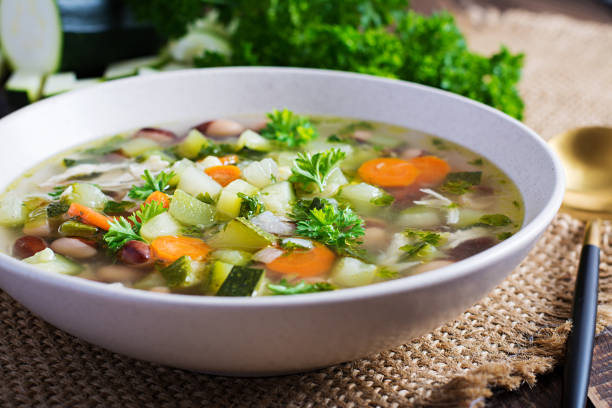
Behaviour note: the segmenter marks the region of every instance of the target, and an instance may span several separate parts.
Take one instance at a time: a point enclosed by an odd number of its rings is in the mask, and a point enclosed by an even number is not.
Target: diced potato
[[[260,161],[251,163],[245,167],[242,171],[244,178],[251,184],[259,188],[265,187],[277,181],[279,176],[278,166],[274,160],[269,158],[267,158]]]
[[[367,264],[355,258],[346,257],[339,260],[332,271],[329,279],[334,283],[342,287],[354,287],[367,285],[373,282],[376,276],[377,265]]]
[[[214,156],[207,156],[205,159],[201,160],[196,163],[196,167],[202,170],[204,170],[210,167],[219,166],[223,165],[221,161],[218,157]]]
[[[262,201],[266,209],[277,215],[286,215],[292,210],[292,203],[295,199],[295,195],[291,183],[285,181],[266,186],[260,193]]]
[[[174,187],[178,184],[182,175],[186,169],[195,167],[195,163],[188,159],[183,159],[176,162],[171,166],[170,170],[175,173],[175,176],[169,180],[169,184]]]
[[[0,201],[0,225],[7,227],[14,227],[22,225],[26,220],[27,214],[27,210],[23,204],[22,199],[15,193],[10,192],[5,194]]]
[[[252,130],[248,129],[243,132],[240,136],[238,140],[236,145],[239,150],[245,147],[251,150],[258,151],[268,151],[272,150],[273,145],[270,141]]]
[[[479,223],[482,216],[486,214],[486,212],[468,208],[459,208],[459,221],[454,225],[458,228],[463,228],[474,225]]]
[[[245,181],[240,179],[238,179],[233,181],[222,190],[217,203],[217,210],[220,215],[227,218],[234,218],[239,215],[242,199],[238,195],[238,193],[242,193],[248,196],[252,195],[258,192],[258,189]]]
[[[121,152],[129,157],[135,157],[140,155],[148,151],[161,148],[157,142],[147,138],[139,137],[137,138],[133,138],[127,141],[121,145]]]
[[[187,158],[192,159],[196,158],[199,154],[203,147],[208,146],[209,141],[201,132],[196,129],[192,129],[188,134],[186,138],[179,144],[177,150],[180,155]]]
[[[193,196],[197,196],[200,194],[204,194],[208,193],[212,197],[216,197],[222,189],[221,185],[201,170],[194,167],[187,167],[182,172],[177,188],[180,189]]]
[[[167,236],[180,235],[183,226],[167,212],[165,212],[156,216],[143,224],[140,231],[141,236],[146,240],[151,241],[160,236]]]

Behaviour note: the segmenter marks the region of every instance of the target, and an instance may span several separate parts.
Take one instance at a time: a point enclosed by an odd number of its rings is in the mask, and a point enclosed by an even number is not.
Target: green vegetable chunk
[[[482,173],[480,170],[475,172],[456,172],[448,174],[441,188],[442,191],[450,194],[461,195],[466,193],[471,190],[472,187],[481,184]]]
[[[335,286],[329,283],[325,282],[318,282],[310,284],[302,281],[293,285],[289,284],[286,279],[282,279],[278,284],[271,284],[271,283],[267,285],[268,289],[275,295],[290,295],[310,293],[329,291],[335,290],[337,288]]]
[[[265,128],[261,131],[261,135],[265,138],[279,142],[291,147],[297,147],[305,144],[319,136],[318,133],[310,121],[305,117],[297,115],[286,109],[281,111],[275,110],[267,115],[269,120]]]
[[[507,216],[503,214],[491,214],[487,215],[483,215],[480,219],[480,223],[485,224],[491,226],[499,227],[508,225],[512,223],[512,220]]]
[[[62,202],[51,202],[47,207],[47,216],[50,218],[54,218],[66,213],[68,210],[70,206],[66,203]]]
[[[187,256],[183,256],[178,259],[168,266],[159,271],[166,281],[167,286],[172,289],[189,287],[201,283],[205,276],[205,269],[202,263],[194,262]]]
[[[292,169],[292,175],[289,180],[295,182],[307,184],[312,182],[316,184],[320,192],[323,192],[328,178],[332,171],[346,155],[341,149],[331,149],[329,150],[311,155],[310,153],[298,153],[298,157],[295,159],[295,163]]]
[[[182,223],[188,225],[206,227],[215,223],[215,208],[212,206],[203,202],[181,190],[176,190],[172,198],[169,209],[169,214]]]
[[[50,272],[71,275],[77,275],[83,270],[83,266],[61,255],[55,253],[49,247],[32,256],[23,260],[23,262],[34,265],[39,268]]]
[[[128,194],[129,198],[144,200],[151,194],[156,191],[164,192],[169,189],[169,181],[174,177],[175,173],[171,171],[169,172],[160,172],[157,176],[153,177],[148,170],[144,170],[144,174],[140,177],[146,182],[143,186],[132,186]]]
[[[88,238],[94,238],[98,231],[96,227],[81,223],[73,220],[69,220],[61,224],[58,230],[61,235],[66,236]]]
[[[244,218],[238,217],[228,223],[224,229],[211,238],[208,242],[212,247],[219,248],[229,248],[250,251],[254,251],[265,247],[275,242],[277,237],[262,230]]]
[[[257,288],[264,273],[263,269],[258,269],[239,266],[234,266],[229,274],[217,292],[215,296],[252,296],[253,293]]]
[[[220,261],[214,262],[209,276],[208,287],[208,291],[213,294],[216,294],[234,267],[236,265]]]

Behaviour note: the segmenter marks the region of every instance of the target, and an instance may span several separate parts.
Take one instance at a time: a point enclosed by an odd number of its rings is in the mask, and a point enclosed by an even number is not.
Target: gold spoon
[[[602,127],[586,127],[572,130],[561,134],[550,140],[549,144],[558,155],[563,163],[566,175],[566,191],[563,202],[562,210],[576,217],[586,221],[585,238],[577,274],[572,314],[573,325],[567,343],[563,390],[563,407],[583,408],[586,403],[591,365],[596,322],[601,229],[601,219],[612,218],[612,128]]]

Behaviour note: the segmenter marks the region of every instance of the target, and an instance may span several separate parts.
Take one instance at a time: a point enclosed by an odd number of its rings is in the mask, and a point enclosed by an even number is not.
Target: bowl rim
[[[45,284],[61,286],[93,296],[102,296],[126,302],[142,302],[193,307],[265,308],[282,306],[293,307],[305,306],[315,303],[320,305],[362,300],[403,293],[460,279],[506,255],[519,250],[528,242],[536,239],[550,223],[560,207],[564,193],[565,179],[561,162],[539,135],[518,120],[492,107],[457,94],[413,82],[342,71],[306,68],[282,67],[223,67],[214,68],[189,69],[146,76],[124,78],[96,85],[97,93],[102,87],[110,92],[115,88],[120,88],[133,82],[143,83],[195,75],[213,75],[218,72],[230,71],[250,75],[260,73],[294,73],[315,76],[325,76],[391,84],[395,86],[413,88],[450,98],[486,111],[516,126],[535,141],[552,162],[555,177],[553,192],[539,213],[512,236],[488,249],[451,265],[416,275],[354,288],[347,288],[335,291],[285,296],[266,296],[252,298],[203,296],[159,293],[128,288],[71,276],[42,271],[4,253],[0,253],[0,266]],[[24,115],[30,115],[50,104],[62,103],[63,100],[91,92],[91,87],[55,96],[20,109],[0,119],[4,122],[17,119]]]

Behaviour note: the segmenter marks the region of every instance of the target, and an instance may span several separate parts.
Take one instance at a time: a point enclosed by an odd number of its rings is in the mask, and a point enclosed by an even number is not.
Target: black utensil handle
[[[597,310],[598,284],[600,250],[598,246],[588,244],[583,246],[576,280],[572,316],[573,325],[567,341],[566,358],[564,373],[563,392],[563,408],[584,408],[586,403],[590,373],[594,340]]]

